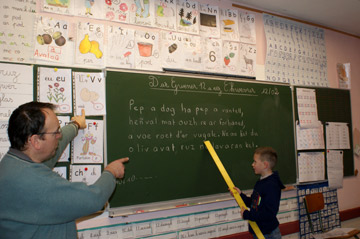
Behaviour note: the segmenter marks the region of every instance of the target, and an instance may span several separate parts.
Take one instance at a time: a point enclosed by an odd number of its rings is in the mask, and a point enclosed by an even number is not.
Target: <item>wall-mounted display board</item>
[[[251,167],[254,149],[259,146],[270,146],[276,149],[279,159],[277,168],[284,183],[296,183],[296,167],[294,137],[293,105],[291,88],[287,85],[240,81],[200,78],[167,74],[160,74],[107,71],[106,81],[107,127],[107,157],[109,162],[119,158],[128,156],[130,160],[126,165],[125,178],[117,181],[117,187],[110,201],[111,208],[211,195],[228,192],[227,186],[203,143],[206,139],[211,142],[235,185],[242,189],[252,189],[258,177]]]
[[[315,90],[317,107],[318,117],[319,121],[321,121],[324,127],[324,137],[326,143],[326,137],[325,130],[326,122],[334,122],[347,123],[349,131],[350,149],[339,149],[343,151],[344,176],[350,176],[354,175],[354,162],[353,149],[352,126],[351,103],[350,91],[345,89],[323,88],[310,88]],[[304,87],[295,87],[294,94],[295,105],[297,105],[296,88],[306,88]],[[298,121],[298,110],[296,106],[295,108],[295,117]]]

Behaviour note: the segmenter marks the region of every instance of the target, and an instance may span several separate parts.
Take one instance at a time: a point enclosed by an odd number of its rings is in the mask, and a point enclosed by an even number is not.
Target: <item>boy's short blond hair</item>
[[[260,147],[255,150],[254,154],[258,154],[260,157],[260,159],[262,162],[265,161],[269,162],[269,165],[272,170],[275,166],[277,162],[277,154],[275,150],[273,148],[269,147]]]

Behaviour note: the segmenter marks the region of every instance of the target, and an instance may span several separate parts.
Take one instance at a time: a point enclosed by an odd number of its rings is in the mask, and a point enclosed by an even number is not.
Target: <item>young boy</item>
[[[276,217],[278,212],[281,195],[281,190],[285,188],[279,177],[278,172],[273,170],[274,167],[277,161],[277,153],[272,147],[261,147],[256,149],[254,153],[252,166],[255,173],[256,174],[261,176],[255,185],[251,197],[247,197],[239,188],[235,187],[234,188],[240,195],[246,205],[250,210],[241,207],[241,211],[243,219],[255,221],[265,238],[270,239],[281,239],[281,234],[279,228],[279,222]],[[257,238],[251,227],[249,225],[249,229],[255,238]]]

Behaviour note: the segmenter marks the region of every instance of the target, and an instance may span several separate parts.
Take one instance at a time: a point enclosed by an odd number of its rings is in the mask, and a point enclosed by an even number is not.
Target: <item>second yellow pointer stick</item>
[[[247,208],[244,202],[239,194],[234,188],[235,186],[232,181],[223,165],[213,147],[210,142],[211,141],[204,141],[204,143],[222,175],[232,193],[240,208]],[[256,235],[258,239],[265,239],[256,222],[250,221],[249,219],[249,223]]]

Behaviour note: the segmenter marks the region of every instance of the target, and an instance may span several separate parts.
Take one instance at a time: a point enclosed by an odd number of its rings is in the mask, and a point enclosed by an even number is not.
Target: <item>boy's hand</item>
[[[243,219],[243,217],[244,211],[248,210],[244,207],[241,207],[241,214]]]

